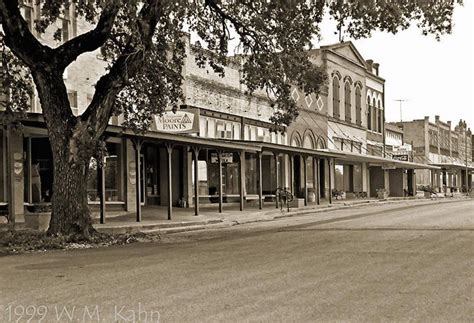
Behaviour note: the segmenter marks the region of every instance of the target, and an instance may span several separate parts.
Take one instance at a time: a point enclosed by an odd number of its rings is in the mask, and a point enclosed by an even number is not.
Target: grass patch
[[[61,250],[84,249],[104,247],[115,245],[124,245],[137,242],[152,242],[161,240],[159,234],[147,234],[143,233],[123,234],[114,234],[96,233],[89,239],[85,239],[77,236],[49,235],[44,232],[31,231],[27,230],[19,231],[9,230],[0,232],[0,255],[5,255],[18,254],[28,252],[44,252],[50,250]]]

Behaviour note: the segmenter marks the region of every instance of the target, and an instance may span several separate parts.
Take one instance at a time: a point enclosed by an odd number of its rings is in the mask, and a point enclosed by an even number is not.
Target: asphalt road
[[[377,206],[363,206],[312,216],[306,216],[250,225],[235,226],[228,229],[173,235],[161,243],[146,243],[100,249],[0,257],[0,321],[24,321],[33,316],[34,322],[44,317],[43,322],[70,321],[124,321],[134,318],[142,321],[160,318],[160,322],[233,321],[350,321],[371,322],[375,321],[474,322],[474,200],[425,206],[404,204]]]

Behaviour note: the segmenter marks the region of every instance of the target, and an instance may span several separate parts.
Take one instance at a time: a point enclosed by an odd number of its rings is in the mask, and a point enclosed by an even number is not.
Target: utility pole
[[[393,100],[399,102],[400,114],[400,122],[404,121],[402,119],[402,103],[408,101],[407,99],[395,99],[397,100]]]

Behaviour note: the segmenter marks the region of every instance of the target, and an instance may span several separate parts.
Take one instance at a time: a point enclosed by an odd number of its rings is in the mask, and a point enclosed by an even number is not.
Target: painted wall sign
[[[155,116],[155,120],[154,127],[152,125],[152,130],[165,132],[178,133],[190,133],[199,132],[199,115],[193,112],[181,110],[182,111],[170,112],[166,112],[159,116]]]

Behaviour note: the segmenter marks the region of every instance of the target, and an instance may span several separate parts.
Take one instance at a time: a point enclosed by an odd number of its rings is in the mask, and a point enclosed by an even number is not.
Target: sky
[[[434,121],[434,116],[439,114],[441,121],[452,121],[453,127],[462,119],[467,121],[469,127],[474,131],[474,58],[473,54],[474,32],[474,11],[473,0],[466,0],[463,7],[458,6],[454,12],[454,23],[453,32],[449,35],[443,35],[439,42],[432,35],[423,36],[420,29],[414,26],[395,35],[381,32],[374,32],[370,38],[355,41],[345,36],[344,41],[351,40],[365,59],[372,59],[380,64],[380,76],[386,80],[386,121],[400,121],[400,103],[394,100],[401,99],[408,100],[402,103],[402,117],[404,121],[416,119],[422,119],[426,116],[430,116],[430,120]],[[317,45],[326,45],[338,42],[338,35],[334,35],[335,23],[326,17],[321,26],[322,40]]]

